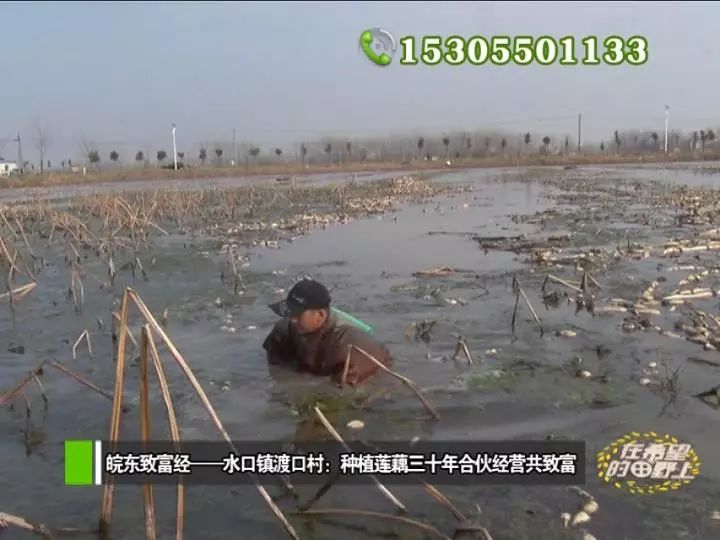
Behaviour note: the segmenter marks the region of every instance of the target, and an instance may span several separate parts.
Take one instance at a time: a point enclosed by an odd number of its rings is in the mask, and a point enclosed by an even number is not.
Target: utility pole
[[[581,149],[581,119],[582,115],[578,113],[578,133],[577,148],[578,154],[580,153]]]
[[[177,159],[176,138],[175,134],[176,130],[176,126],[173,122],[172,124],[172,128],[173,146],[173,150],[174,168],[177,172]]]
[[[665,105],[665,152],[667,155],[668,151],[668,135],[669,113],[669,106]]]
[[[237,129],[233,128],[233,143],[234,159],[233,164],[236,168],[237,167],[238,161],[238,157],[236,139],[236,130]]]
[[[24,165],[22,156],[21,137],[19,133],[18,132],[17,137],[14,141],[17,142],[18,146],[18,163],[17,165],[20,173],[24,172]]]

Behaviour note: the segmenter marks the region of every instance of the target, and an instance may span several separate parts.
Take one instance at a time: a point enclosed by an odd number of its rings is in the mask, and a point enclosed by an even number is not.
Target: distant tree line
[[[195,152],[177,151],[178,166],[236,166],[295,162],[304,165],[324,164],[329,165],[367,161],[397,161],[478,159],[495,156],[568,155],[577,153],[577,134],[554,135],[532,132],[511,133],[496,131],[477,131],[415,136],[377,138],[358,138],[324,137],[314,141],[299,142],[290,149],[286,146],[268,145],[264,148],[260,144],[244,143],[236,145],[226,141],[201,143]],[[615,129],[607,138],[591,144],[583,143],[581,149],[582,154],[603,154],[614,153],[618,155],[649,154],[665,151],[664,132],[632,129],[628,130]],[[716,135],[714,129],[705,128],[687,133],[672,130],[668,137],[668,152],[705,152],[707,145],[714,145]],[[112,166],[133,164],[132,151],[124,162],[120,150],[111,149],[101,153],[94,144],[83,140],[83,162],[95,167],[102,166],[104,156]],[[165,148],[155,150],[139,149],[134,152],[134,166],[174,167],[174,161]],[[50,140],[44,130],[38,130],[37,146],[44,157]],[[60,162],[62,169],[74,167],[71,158]],[[41,172],[51,168],[51,161],[41,161]],[[155,158],[152,164],[150,156]]]

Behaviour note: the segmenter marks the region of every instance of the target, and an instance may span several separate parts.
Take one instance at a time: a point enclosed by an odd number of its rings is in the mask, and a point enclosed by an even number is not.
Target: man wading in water
[[[392,357],[386,347],[375,340],[366,332],[354,326],[341,322],[330,307],[331,300],[328,290],[320,283],[314,280],[305,279],[297,283],[288,294],[287,299],[269,306],[276,313],[283,318],[274,327],[263,343],[269,364],[282,364],[292,366],[299,371],[307,372],[320,376],[330,376],[334,383],[341,383],[350,344],[356,345],[388,367],[392,362]],[[378,372],[381,368],[361,352],[352,348],[349,367],[345,382],[354,387]]]

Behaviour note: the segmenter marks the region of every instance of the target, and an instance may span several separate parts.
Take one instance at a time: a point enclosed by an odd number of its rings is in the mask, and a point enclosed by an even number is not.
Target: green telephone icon
[[[391,56],[385,52],[378,54],[373,48],[373,44],[376,40],[377,36],[371,30],[367,30],[362,33],[360,38],[361,46],[367,57],[373,62],[381,66],[386,66],[390,64],[391,60]],[[388,34],[388,35],[392,41],[392,37],[386,31],[380,31],[384,34]],[[378,42],[382,45],[382,41]]]

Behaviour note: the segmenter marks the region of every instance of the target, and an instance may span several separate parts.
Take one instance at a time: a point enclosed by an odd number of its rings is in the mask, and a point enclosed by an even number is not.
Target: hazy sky
[[[8,140],[20,131],[23,136],[26,158],[36,161],[33,126],[38,121],[48,126],[50,160],[79,157],[81,137],[97,142],[103,154],[114,146],[124,155],[142,148],[152,153],[161,148],[172,151],[170,123],[176,121],[179,150],[195,152],[199,143],[231,139],[235,127],[239,141],[251,141],[267,148],[325,134],[369,135],[414,130],[439,138],[444,130],[500,127],[519,132],[576,133],[576,119],[543,120],[582,113],[584,139],[611,138],[614,128],[664,129],[664,104],[671,106],[671,128],[695,129],[720,125],[718,86],[720,79],[719,4],[658,2],[634,3],[484,3],[388,3],[292,2],[272,3],[123,3],[1,2],[3,29],[0,38],[3,72],[0,88],[0,155],[15,158],[17,146]],[[358,51],[360,31],[377,26],[390,30],[396,39],[408,35],[532,35],[573,36],[644,35],[649,41],[649,61],[643,66],[454,66],[401,66],[397,57],[389,67],[377,67]]]

